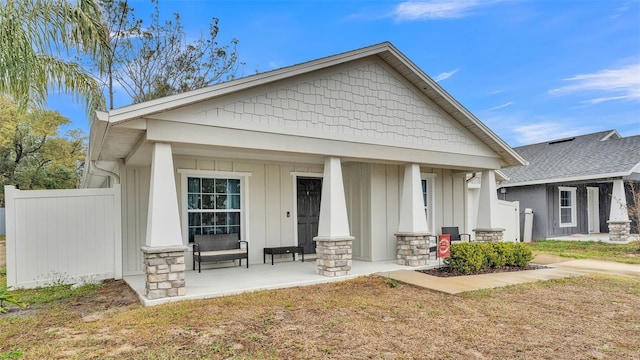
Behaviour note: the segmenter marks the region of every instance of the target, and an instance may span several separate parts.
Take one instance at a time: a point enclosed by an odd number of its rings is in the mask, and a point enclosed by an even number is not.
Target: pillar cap
[[[313,241],[340,241],[353,240],[356,238],[352,236],[317,236],[313,238]]]
[[[613,224],[618,223],[622,224],[625,223],[631,223],[631,220],[608,220],[607,222],[608,224],[615,223]]]
[[[189,248],[188,247],[183,245],[178,245],[174,246],[145,246],[141,247],[142,252],[148,254],[161,253],[174,252],[185,251]]]
[[[397,232],[393,234],[396,236],[406,236],[404,237],[411,236],[428,236],[433,235],[429,232]]]
[[[506,230],[503,228],[476,228],[478,229],[473,229],[473,231],[478,232],[503,232]]]

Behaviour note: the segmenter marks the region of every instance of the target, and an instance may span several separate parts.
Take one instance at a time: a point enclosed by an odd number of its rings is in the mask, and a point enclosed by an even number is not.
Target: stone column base
[[[332,277],[348,275],[350,272],[352,264],[352,243],[354,238],[349,235],[344,237],[335,237],[331,238],[317,237],[313,239],[316,243],[316,252],[317,256],[316,261],[316,273],[328,277]]]
[[[425,233],[397,233],[395,234],[397,241],[397,264],[408,266],[419,266],[426,265],[429,258],[429,234]]]
[[[609,241],[618,241],[625,242],[629,240],[630,229],[630,225],[631,221],[627,220],[622,220],[618,221],[608,221],[609,235]]]
[[[144,257],[144,265],[146,278],[145,297],[150,300],[186,295],[185,274],[185,254],[186,246],[151,247],[144,246],[142,250]]]
[[[499,228],[495,228],[491,229],[474,229],[475,235],[475,241],[486,242],[499,242],[503,240],[504,233],[505,229]]]

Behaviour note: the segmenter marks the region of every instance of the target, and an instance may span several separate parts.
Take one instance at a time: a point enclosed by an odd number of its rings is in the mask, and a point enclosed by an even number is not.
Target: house
[[[425,249],[428,234],[437,234],[442,226],[458,226],[466,232],[466,174],[479,171],[487,182],[480,195],[476,237],[501,239],[503,230],[496,226],[495,205],[497,201],[494,169],[527,164],[525,160],[392,45],[387,42],[332,56],[106,112],[97,112],[91,124],[87,171],[82,184],[89,188],[121,186],[122,250],[122,274],[127,275],[147,273],[147,298],[158,298],[185,294],[184,270],[191,267],[190,245],[196,234],[236,233],[249,243],[249,264],[262,263],[264,247],[302,245],[307,253],[316,253],[317,273],[330,277],[348,274],[353,259],[367,261],[395,260],[410,266],[424,264],[429,255]],[[153,271],[160,262],[169,275],[157,276]]]
[[[640,136],[622,137],[615,129],[514,148],[523,157],[530,161],[528,166],[514,167],[502,170],[508,179],[499,184],[499,198],[512,201],[519,200],[521,209],[528,208],[534,210],[532,239],[543,239],[576,234],[603,233],[609,232],[611,240],[626,240],[629,233],[637,233],[638,225],[629,214],[629,208],[634,206],[631,189],[632,183],[636,190],[640,190]]]

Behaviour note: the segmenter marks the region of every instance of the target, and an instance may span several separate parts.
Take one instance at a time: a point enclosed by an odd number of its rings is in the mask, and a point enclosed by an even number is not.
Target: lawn
[[[74,295],[67,293],[56,301],[42,300],[27,310],[13,311],[0,317],[0,356],[28,359],[74,358],[163,359],[322,359],[398,359],[461,358],[557,359],[598,358],[625,359],[640,358],[640,278],[598,275],[544,282],[450,296],[407,285],[394,283],[375,276],[334,283],[306,287],[256,292],[207,300],[187,301],[148,308],[138,305],[123,281],[114,281]]]
[[[147,308],[140,306],[135,295],[122,281],[108,281],[101,285],[91,285],[72,290],[68,286],[16,291],[20,299],[30,305],[25,310],[11,307],[8,314],[0,315],[0,358],[41,359],[66,358],[73,359],[103,358],[124,359],[444,359],[450,358],[501,359],[640,359],[640,277],[590,275],[467,293],[457,296],[446,295],[373,276],[335,283],[296,288],[256,292],[207,300],[187,301]],[[626,246],[594,243],[539,242],[532,244],[534,251],[577,257],[613,258],[626,257]],[[0,267],[0,287],[6,283],[6,270]]]
[[[545,241],[536,241],[529,244],[535,255],[543,253],[556,255],[564,257],[580,259],[593,259],[611,261],[633,264],[640,264],[640,242],[636,241],[628,244],[613,244],[601,242],[589,241],[570,241],[549,240]]]

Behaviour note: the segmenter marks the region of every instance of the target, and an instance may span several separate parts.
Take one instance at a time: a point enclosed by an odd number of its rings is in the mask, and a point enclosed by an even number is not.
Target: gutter
[[[117,174],[111,171],[106,170],[101,168],[96,165],[96,161],[90,161],[89,165],[90,164],[88,172],[91,174],[96,175],[101,175],[108,176],[114,179],[115,184],[120,184],[120,176]],[[97,173],[93,171],[94,170],[98,171],[97,172]]]

